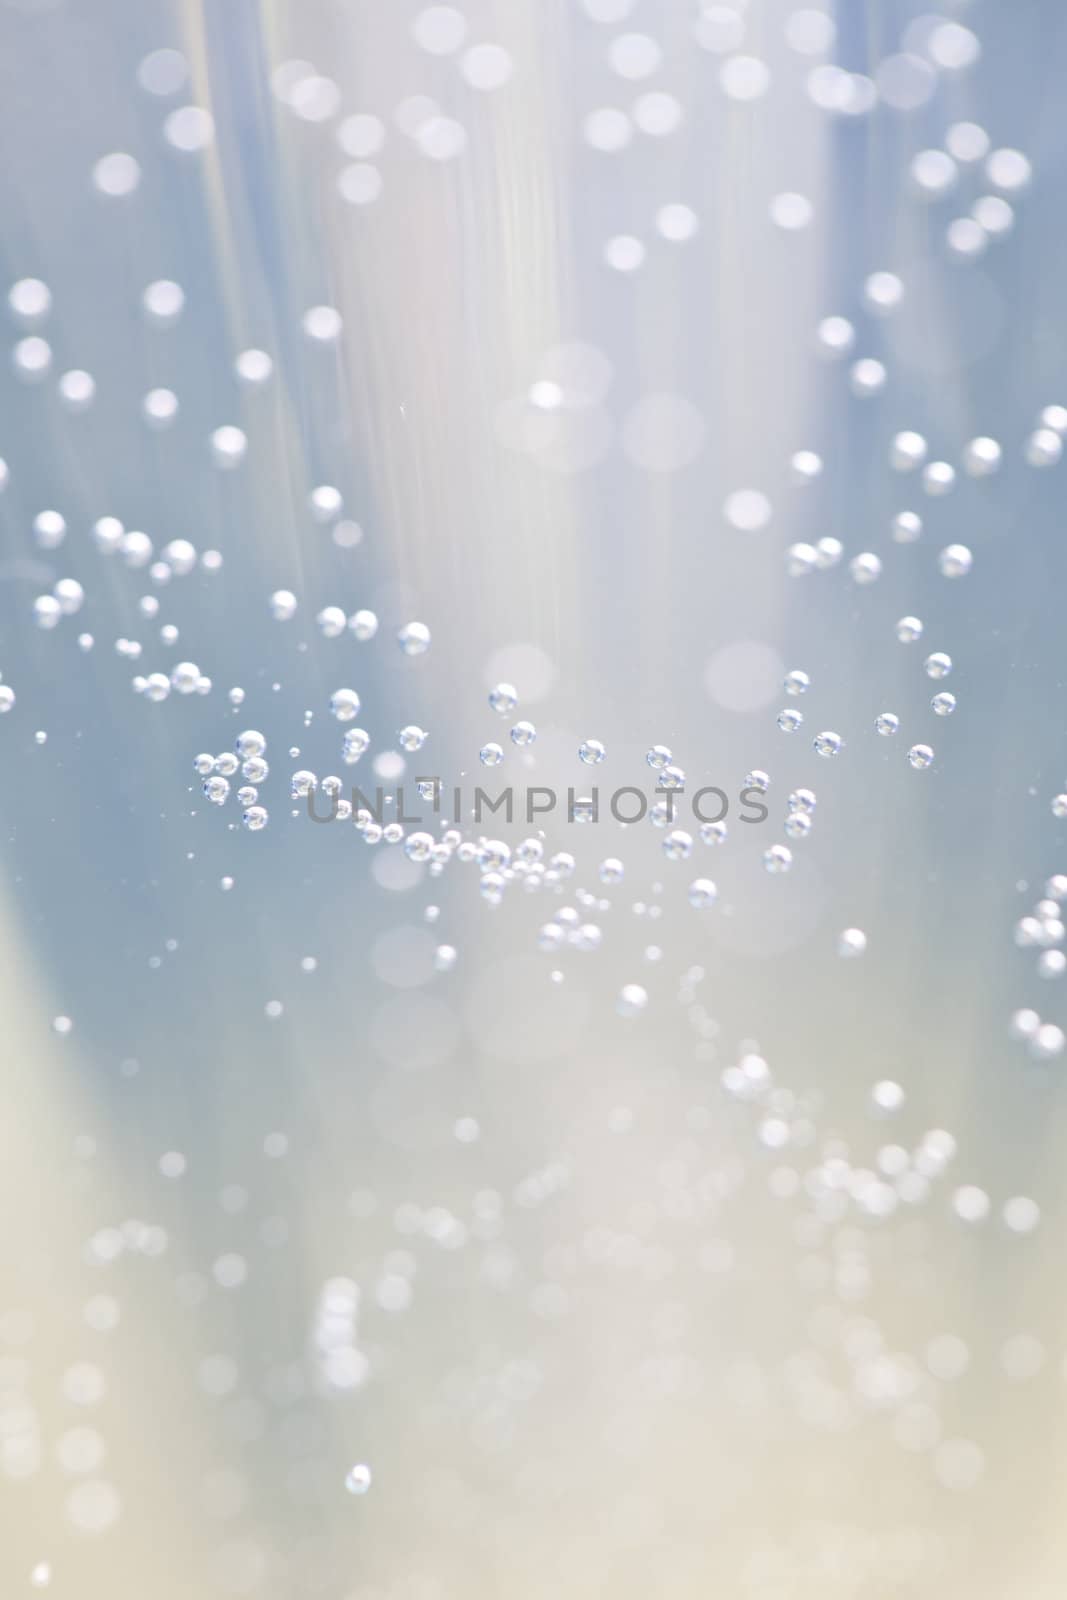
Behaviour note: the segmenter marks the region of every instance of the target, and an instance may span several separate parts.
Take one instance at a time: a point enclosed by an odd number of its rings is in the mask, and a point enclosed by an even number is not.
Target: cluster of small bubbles
[[[895,713],[885,712],[876,716],[875,727],[878,734],[885,737],[890,737],[898,732],[900,725],[900,719]]]
[[[427,732],[415,725],[408,725],[399,730],[397,737],[402,749],[408,752],[414,752],[422,748],[428,736]]]
[[[807,692],[810,687],[810,678],[807,673],[798,669],[787,672],[782,686],[786,693],[792,696],[798,696]]]
[[[821,757],[829,759],[838,755],[843,747],[844,742],[840,735],[832,731],[823,731],[816,735],[813,741],[813,747],[816,753]]]
[[[498,714],[506,716],[513,712],[518,703],[518,695],[516,690],[510,683],[497,683],[490,692],[488,698],[491,709]]]
[[[913,768],[920,769],[928,768],[934,760],[934,750],[926,744],[916,744],[909,749],[908,754],[909,763]]]
[[[404,654],[412,657],[424,654],[430,647],[431,637],[429,628],[421,622],[413,621],[403,626],[397,633],[397,641]]]
[[[776,844],[767,848],[763,854],[763,864],[767,872],[773,874],[781,874],[789,871],[793,863],[792,853],[786,845]]]
[[[489,742],[482,747],[479,752],[479,758],[482,764],[487,767],[493,767],[498,765],[503,761],[504,751],[500,744],[493,742]]]
[[[535,742],[537,735],[536,727],[530,721],[518,721],[510,730],[510,738],[513,744],[520,748],[526,748]]]
[[[795,708],[785,708],[777,714],[777,725],[782,732],[789,733],[797,731],[803,723],[803,714]]]
[[[956,707],[956,699],[954,695],[948,692],[940,692],[931,699],[931,706],[935,714],[944,717],[952,714]]]
[[[848,959],[857,957],[865,953],[867,946],[867,936],[860,928],[851,927],[843,930],[838,939],[838,953],[840,957]]]
[[[934,652],[927,657],[924,663],[924,668],[928,676],[934,679],[943,679],[950,675],[953,667],[952,658],[945,652]]]
[[[1014,1036],[1027,1042],[1030,1054],[1034,1060],[1046,1060],[1054,1058],[1063,1052],[1066,1034],[1055,1024],[1043,1023],[1037,1012],[1030,1009],[1022,1009],[1014,1013],[1011,1022],[1011,1030]]]
[[[972,553],[965,545],[953,544],[946,547],[939,553],[938,562],[941,573],[947,578],[955,578],[963,576],[970,572],[973,561]]]
[[[786,563],[789,576],[802,577],[816,570],[829,570],[838,564],[844,552],[842,543],[831,535],[819,539],[815,545],[802,541],[793,544],[786,550]]]
[[[800,541],[790,546],[786,553],[787,570],[790,576],[797,577],[805,576],[816,569],[817,563],[817,552],[814,546],[804,541]]]
[[[579,757],[583,763],[590,765],[600,764],[605,758],[606,750],[603,744],[597,740],[585,740],[579,747]]]
[[[1067,955],[1059,947],[1066,937],[1059,894],[1038,901],[1032,915],[1022,917],[1016,924],[1014,937],[1016,945],[1022,948],[1038,947],[1041,951],[1037,964],[1037,975],[1044,980],[1060,979],[1067,970]],[[1042,1025],[1037,1013],[1025,1010],[1015,1013],[1011,1030],[1018,1036],[1030,1040],[1032,1053],[1039,1056],[1054,1054],[1058,1050],[1033,1049]],[[1059,878],[1054,877],[1045,888],[1059,890]],[[1067,803],[1061,812],[1056,812],[1054,800],[1054,814],[1067,816]],[[1045,1036],[1055,1043],[1055,1033]]]

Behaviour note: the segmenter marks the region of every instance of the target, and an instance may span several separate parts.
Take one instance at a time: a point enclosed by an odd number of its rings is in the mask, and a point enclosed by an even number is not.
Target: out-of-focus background
[[[1062,1016],[1064,531],[1067,23],[1054,0],[855,4],[671,0],[200,0],[2,0],[0,18],[4,360],[0,364],[0,765],[3,1113],[0,1117],[0,1590],[96,1600],[460,1600],[729,1595],[744,1600],[1058,1600],[1065,1586]],[[452,837],[436,862],[347,823],[315,828],[289,784],[300,770],[371,790],[435,773],[448,787],[554,785],[561,803],[537,829],[464,815],[457,836],[530,846],[494,877]],[[654,744],[686,773],[678,829],[613,823],[606,797],[626,784],[655,795]],[[263,734],[269,771],[250,800],[225,756],[249,729]],[[729,794],[726,840],[706,840],[687,807],[702,784]],[[742,824],[735,796],[766,773],[768,820]],[[600,821],[568,823],[565,798],[597,787]],[[362,698],[354,723],[330,712],[339,687]],[[421,655],[396,641],[412,621],[431,632]],[[370,748],[349,766],[341,742],[358,725]],[[487,699],[500,682],[519,696],[505,717]]]

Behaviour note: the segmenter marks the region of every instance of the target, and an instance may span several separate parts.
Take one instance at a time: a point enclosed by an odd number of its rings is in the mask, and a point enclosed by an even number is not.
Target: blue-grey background
[[[0,670],[18,702],[0,721],[4,1074],[0,1283],[0,1565],[5,1596],[30,1592],[39,1562],[57,1595],[446,1600],[453,1596],[956,1596],[1052,1600],[1067,1573],[1057,1494],[1064,1445],[1060,1062],[1034,1065],[1008,1026],[1020,1006],[1062,1023],[1063,1000],[1011,934],[1067,855],[1049,800],[1063,785],[1063,470],[1028,467],[1022,448],[1043,406],[1067,403],[1062,106],[1067,26],[1052,0],[954,6],[983,49],[918,109],[836,117],[812,105],[780,0],[749,0],[743,49],[769,63],[771,91],[753,104],[728,101],[687,0],[640,0],[609,24],[573,0],[465,0],[469,41],[504,45],[515,75],[488,94],[411,39],[411,3],[25,3],[0,6],[3,284],[38,276],[52,289],[50,376],[31,386],[1,363]],[[428,770],[475,783],[479,745],[507,733],[484,697],[508,677],[540,734],[528,764],[509,748],[502,781],[651,786],[643,751],[666,742],[691,778],[735,791],[753,765],[771,773],[771,820],[672,866],[652,829],[549,827],[549,844],[579,857],[575,884],[611,897],[600,951],[541,954],[535,932],[558,902],[514,889],[494,911],[459,864],[434,881],[354,833],[289,815],[288,772],[301,765],[370,783],[369,763],[343,768],[329,693],[355,686],[377,752],[409,721],[429,729]],[[917,199],[908,163],[966,118],[1034,163],[1012,230],[975,263],[950,258],[944,228],[989,187],[968,168],[948,200]],[[937,1127],[959,1142],[950,1171],[886,1222],[817,1213],[802,1178],[828,1154],[867,1169],[886,1141],[912,1148]],[[268,829],[253,834],[203,800],[191,761],[250,726],[269,738]],[[100,515],[224,558],[162,588],[95,549],[89,529]],[[324,1387],[313,1341],[324,1283],[354,1281],[366,1381],[347,1393]],[[652,88],[679,98],[682,127],[608,155],[582,140],[584,117]],[[756,1049],[788,1092],[796,1145],[762,1149],[756,1112],[722,1094],[721,1070]],[[873,75],[921,6],[838,6],[837,63]],[[532,438],[527,391],[576,342],[604,392]],[[359,110],[387,124],[376,202],[346,205],[334,125]],[[863,401],[813,349],[816,323],[833,312],[856,323],[856,353],[887,362],[886,391]],[[468,131],[463,156],[438,164],[394,125],[398,105],[427,94]],[[273,69],[296,58],[338,84],[337,117],[304,122],[270,88]],[[819,791],[817,823],[786,878],[761,869],[795,784]],[[944,500],[888,468],[889,439],[907,427],[960,472]],[[638,85],[609,70],[610,39],[629,30],[662,43],[663,67]],[[129,680],[195,660],[213,692],[149,704]],[[163,118],[187,102],[211,107],[217,140],[196,155],[167,146]],[[137,63],[160,46],[186,54],[191,82],[169,99],[139,89]],[[307,509],[317,484],[338,486],[363,539],[341,549]],[[69,575],[85,586],[85,609],[49,632],[34,626],[32,599]],[[380,614],[376,641],[323,640],[313,618],[328,603]],[[142,164],[137,193],[111,200],[92,188],[92,164],[118,149]],[[768,529],[745,535],[723,520],[726,494],[759,486],[775,506]],[[789,578],[785,548],[830,534],[846,546],[836,570]],[[158,277],[180,282],[187,304],[175,328],[147,324],[140,295]],[[907,292],[893,319],[872,319],[859,292],[873,270],[897,271]],[[803,735],[778,733],[779,673],[809,671]],[[967,1342],[971,1365],[955,1383],[928,1372],[928,1341],[949,1332]],[[964,1439],[985,1456],[977,1484],[953,1491],[937,1444]],[[693,207],[700,231],[682,245],[657,237],[652,218],[669,201]],[[976,433],[1002,442],[1001,473],[972,482],[960,458]],[[767,215],[783,189],[813,200],[811,227],[784,234]],[[70,367],[94,374],[95,404],[71,416],[55,392]],[[345,317],[337,346],[312,345],[300,318],[325,302]],[[890,1125],[871,1120],[868,1093],[880,1078],[901,1083],[907,1106]],[[207,441],[225,423],[247,431],[244,463],[220,472]],[[989,1192],[990,1221],[967,1230],[949,1204],[960,1183]],[[629,232],[649,248],[632,276],[603,263],[604,240]],[[140,399],[164,385],[182,401],[172,430],[147,429]],[[1021,1238],[997,1222],[1004,1200],[1036,1198],[1042,1225]],[[253,345],[276,363],[263,389],[241,389],[232,361]],[[414,617],[433,629],[430,653],[407,660],[393,634]],[[47,507],[68,519],[62,547],[39,550],[31,523]],[[946,582],[935,553],[952,541],[974,550],[970,576]],[[698,916],[684,892],[698,870],[717,879],[721,905]],[[923,540],[895,546],[888,524],[905,507],[924,515]],[[1017,1379],[1005,1344],[1039,1340],[1041,1370]],[[806,448],[825,459],[816,485],[791,483],[789,457]],[[855,586],[846,561],[866,549],[884,560],[877,584]],[[621,890],[600,891],[595,863],[617,853],[629,867]],[[863,960],[841,962],[836,936],[854,924],[869,936]],[[836,762],[817,760],[809,736],[825,726],[847,740]],[[913,611],[927,626],[921,645],[899,646],[892,624]],[[282,586],[301,600],[293,622],[275,622],[267,601]],[[947,686],[920,671],[928,647],[955,658]],[[641,1019],[616,1015],[618,989],[648,987]],[[649,395],[686,401],[641,431]],[[365,1498],[344,1491],[354,1461],[375,1473]],[[592,736],[610,753],[593,773],[574,754]],[[958,694],[952,719],[929,712],[935,686]],[[918,738],[937,750],[929,773],[904,759]],[[438,941],[459,949],[453,973],[432,971]],[[873,734],[886,708],[905,724],[894,742]],[[768,1189],[782,1167],[800,1175],[792,1199]],[[248,1272],[239,1288],[219,1283],[232,1254]]]

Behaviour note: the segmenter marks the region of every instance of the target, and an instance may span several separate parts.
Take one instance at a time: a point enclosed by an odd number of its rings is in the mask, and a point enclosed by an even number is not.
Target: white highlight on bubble
[[[215,134],[214,119],[205,108],[191,105],[174,110],[164,121],[164,137],[173,148],[186,153],[193,153],[205,149],[213,143]]]
[[[114,152],[99,159],[92,170],[92,183],[101,194],[114,198],[127,196],[136,190],[140,182],[141,170],[139,164],[132,155],[122,152]]]

